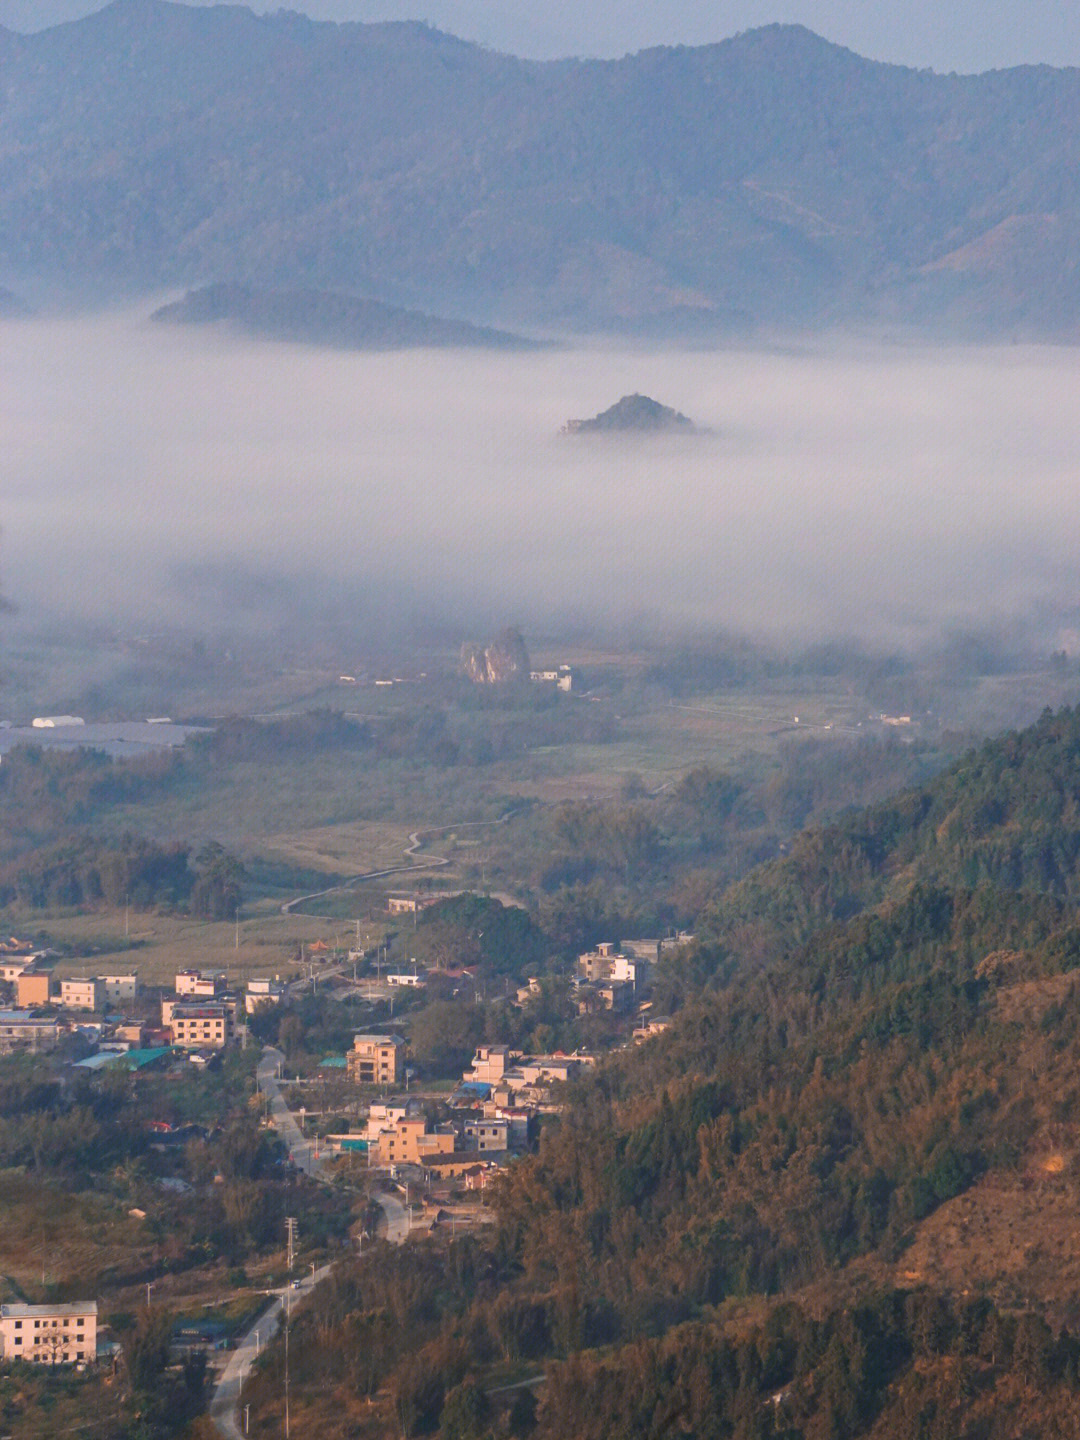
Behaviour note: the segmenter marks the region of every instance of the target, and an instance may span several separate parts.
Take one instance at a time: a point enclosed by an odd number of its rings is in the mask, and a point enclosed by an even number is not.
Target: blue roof
[[[347,1060],[345,1056],[338,1056],[332,1055],[323,1058],[320,1062],[320,1068],[346,1068],[347,1064]]]

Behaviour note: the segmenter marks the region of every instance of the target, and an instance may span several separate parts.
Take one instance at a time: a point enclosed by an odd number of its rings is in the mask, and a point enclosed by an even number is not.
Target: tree
[[[237,912],[242,898],[241,883],[246,873],[238,859],[230,854],[218,842],[209,842],[195,858],[196,878],[191,894],[190,905],[191,913],[204,918],[218,920],[232,919]]]
[[[489,1420],[490,1406],[485,1390],[476,1381],[466,1380],[448,1393],[442,1412],[440,1433],[444,1440],[480,1440]]]
[[[148,1395],[155,1393],[167,1364],[173,1325],[173,1314],[166,1308],[156,1306],[140,1312],[136,1325],[126,1343],[125,1356],[133,1389]]]

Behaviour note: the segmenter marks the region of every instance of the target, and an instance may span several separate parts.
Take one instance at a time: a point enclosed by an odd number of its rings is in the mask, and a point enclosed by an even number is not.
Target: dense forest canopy
[[[799,837],[786,857],[767,863],[705,908],[694,940],[662,965],[656,990],[678,1010],[673,1028],[637,1050],[623,1051],[568,1089],[562,1115],[546,1124],[537,1153],[512,1165],[496,1192],[494,1241],[374,1256],[320,1297],[296,1339],[301,1364],[348,1407],[390,1374],[404,1434],[661,1437],[982,1437],[1076,1433],[1080,1276],[1048,1259],[1015,1269],[1009,1245],[990,1250],[979,1238],[1035,1197],[1047,1215],[1076,1206],[1080,1149],[1080,932],[1073,911],[1080,856],[1080,711],[1066,710],[970,752],[927,785]],[[530,1403],[493,1404],[476,1377],[501,1356],[547,1371]],[[738,797],[715,776],[688,776],[677,803],[725,811]],[[939,1274],[917,1260],[940,1224],[954,1237]]]

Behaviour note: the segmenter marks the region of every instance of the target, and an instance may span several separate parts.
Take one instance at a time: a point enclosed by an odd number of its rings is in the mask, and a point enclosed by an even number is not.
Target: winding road
[[[363,873],[330,887],[298,897],[281,905],[281,914],[303,914],[299,907],[309,902],[350,889],[360,883],[393,875],[418,871],[426,871],[448,866],[451,862],[448,857],[433,855],[420,862],[413,862]],[[423,830],[417,830],[409,833],[409,842],[402,852],[405,857],[414,856],[426,840],[434,836],[462,829],[501,825],[507,823],[520,806],[515,806],[496,819],[485,821],[464,822]]]
[[[317,1283],[331,1273],[331,1265],[325,1265],[303,1280],[269,1293],[274,1298],[244,1332],[215,1385],[210,1406],[210,1416],[219,1433],[228,1440],[244,1440],[237,1413],[242,1389],[261,1349],[276,1333],[283,1308],[306,1298]],[[316,1157],[313,1142],[306,1137],[284,1099],[278,1078],[286,1056],[274,1047],[266,1047],[256,1070],[258,1089],[266,1097],[268,1117],[288,1148],[290,1158],[296,1168],[315,1179],[327,1180],[324,1157]],[[392,1244],[404,1243],[410,1231],[410,1214],[404,1204],[394,1195],[375,1192],[372,1197],[383,1213],[382,1235]]]
[[[241,1336],[214,1388],[210,1406],[210,1416],[219,1433],[229,1440],[244,1440],[238,1418],[238,1407],[243,1386],[261,1349],[276,1333],[283,1309],[306,1298],[317,1283],[331,1273],[331,1267],[327,1264],[304,1279],[268,1293],[273,1299]],[[280,1051],[267,1046],[256,1070],[258,1089],[266,1096],[269,1118],[288,1147],[290,1156],[297,1168],[316,1178],[322,1178],[322,1164],[315,1157],[312,1144],[304,1135],[282,1096],[278,1076],[285,1057]]]

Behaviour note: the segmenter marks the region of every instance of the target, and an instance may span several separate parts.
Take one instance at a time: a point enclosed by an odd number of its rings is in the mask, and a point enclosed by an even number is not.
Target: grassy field
[[[238,944],[236,927],[231,923],[217,923],[169,915],[130,913],[128,937],[124,934],[124,911],[73,915],[57,918],[34,917],[34,928],[45,930],[54,943],[74,952],[56,964],[57,977],[135,968],[145,984],[171,984],[177,969],[196,968],[225,971],[234,984],[255,976],[300,974],[299,949],[320,940],[331,946],[355,944],[355,924],[301,915],[283,915],[277,902],[264,901],[240,919]],[[360,931],[375,940],[382,927],[370,922]]]

